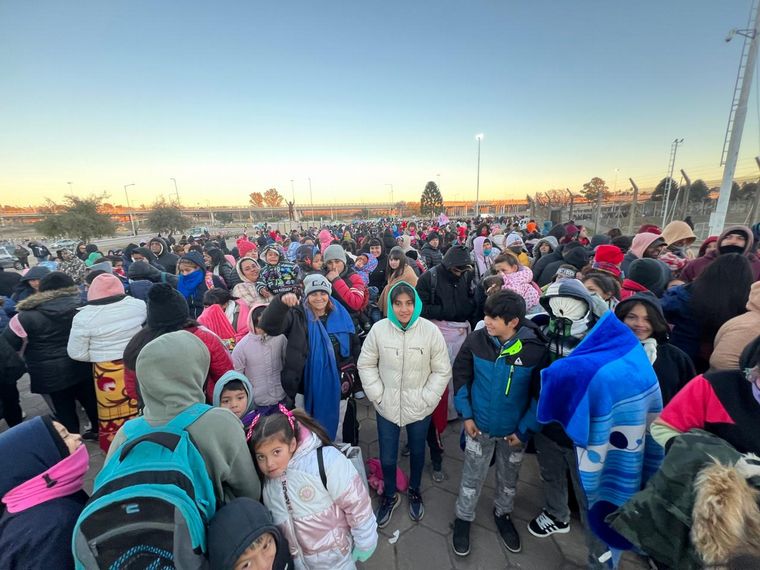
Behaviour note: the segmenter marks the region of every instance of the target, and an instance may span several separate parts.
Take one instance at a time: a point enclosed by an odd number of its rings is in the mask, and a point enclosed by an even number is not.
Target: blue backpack
[[[217,507],[214,489],[203,458],[186,429],[212,407],[205,404],[193,404],[165,425],[153,427],[143,418],[131,419],[123,427],[126,440],[115,452],[95,480],[94,493],[78,518],[72,538],[72,549],[77,569],[105,569],[114,570],[160,568],[196,569],[206,567],[206,528]]]

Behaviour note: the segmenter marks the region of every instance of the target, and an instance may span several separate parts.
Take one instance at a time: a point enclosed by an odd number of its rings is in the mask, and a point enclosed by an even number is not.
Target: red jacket
[[[358,312],[364,309],[368,305],[369,297],[367,286],[356,272],[352,271],[348,271],[344,276],[340,276],[332,282],[333,294],[344,306],[350,312]]]
[[[210,363],[204,390],[206,395],[207,403],[211,404],[213,400],[213,392],[215,384],[222,375],[228,371],[233,370],[233,365],[231,357],[229,353],[218,336],[204,327],[193,327],[195,326],[184,329],[193,334],[204,343],[209,351],[210,357]],[[135,371],[125,367],[124,377],[126,393],[133,399],[138,400],[137,381]]]

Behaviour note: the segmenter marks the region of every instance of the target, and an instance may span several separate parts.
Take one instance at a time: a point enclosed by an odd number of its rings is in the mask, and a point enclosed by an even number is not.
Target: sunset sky
[[[309,202],[308,180],[311,176],[314,203],[389,200],[392,183],[395,200],[417,201],[427,180],[438,181],[445,199],[475,199],[477,134],[482,132],[481,197],[508,198],[557,187],[579,191],[584,181],[598,175],[622,190],[631,176],[643,187],[654,186],[666,173],[671,140],[684,137],[676,165],[695,178],[721,178],[720,156],[743,38],[723,41],[731,28],[745,28],[751,0],[591,1],[435,0],[287,0],[282,2],[167,0],[9,0],[0,4],[0,204],[25,205],[60,199],[71,189],[78,195],[108,191],[112,203],[124,203],[123,185],[133,183],[129,197],[134,204],[150,204],[157,196],[173,194],[173,176],[184,204],[244,204],[250,192],[276,187],[290,200],[292,178],[297,202]],[[737,176],[759,174],[752,157],[760,153],[757,91],[753,88]]]

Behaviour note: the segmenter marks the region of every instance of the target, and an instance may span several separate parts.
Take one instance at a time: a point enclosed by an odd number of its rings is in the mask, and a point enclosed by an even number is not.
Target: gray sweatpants
[[[486,434],[482,434],[474,439],[466,435],[466,443],[465,456],[460,487],[455,509],[457,518],[470,522],[475,520],[475,512],[483,484],[487,476],[492,456],[495,451],[496,477],[496,488],[494,498],[494,509],[497,516],[512,513],[518,477],[524,454],[524,447],[511,447],[503,437],[491,437]]]

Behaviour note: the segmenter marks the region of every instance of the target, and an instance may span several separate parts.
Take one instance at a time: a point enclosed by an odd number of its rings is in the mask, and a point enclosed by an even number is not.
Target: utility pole
[[[629,182],[630,182],[633,189],[633,194],[631,203],[630,207],[628,224],[627,235],[633,235],[635,218],[636,218],[638,199],[639,189],[637,185],[632,178],[629,178]]]
[[[480,169],[481,147],[481,142],[483,138],[483,134],[481,133],[475,136],[478,142],[477,163],[476,193],[475,214],[476,219],[479,215],[479,206],[480,208],[479,199],[479,189]]]
[[[750,15],[747,28],[740,30],[732,30],[726,38],[727,43],[736,35],[740,35],[745,38],[740,59],[740,64],[736,79],[733,99],[729,116],[721,161],[721,165],[725,165],[717,206],[710,220],[710,235],[719,235],[722,231],[725,223],[731,192],[747,111],[747,105],[755,69],[758,46],[757,22],[760,17],[760,2],[756,2],[755,10]]]
[[[311,207],[311,211],[312,225],[314,222],[314,206],[313,202],[312,185],[311,179],[309,176],[308,180],[309,186],[310,199]]]
[[[670,192],[673,179],[673,174],[678,146],[683,143],[684,139],[675,139],[671,145],[671,151],[669,160],[668,175],[665,187],[664,206],[663,210],[662,227],[666,226],[667,220],[667,215],[670,199]]]
[[[132,231],[132,235],[135,236],[136,234],[135,225],[133,216],[129,200],[127,188],[131,186],[136,186],[132,182],[131,184],[127,184],[122,188],[124,188],[127,204],[128,213],[131,225]]]
[[[680,172],[686,182],[686,186],[684,192],[683,204],[682,209],[682,214],[681,218],[685,219],[688,214],[689,200],[690,198],[691,180],[690,178],[682,168]],[[675,214],[675,206],[674,208],[674,216]]]

